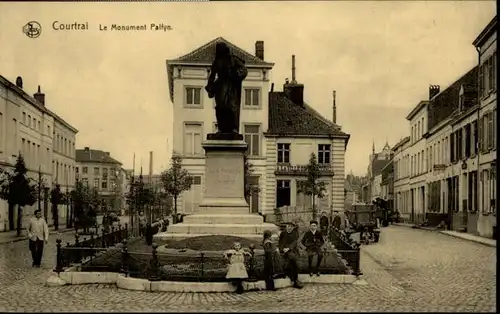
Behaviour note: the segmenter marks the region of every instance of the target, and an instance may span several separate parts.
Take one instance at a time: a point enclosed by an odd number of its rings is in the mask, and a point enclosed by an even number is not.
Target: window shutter
[[[488,118],[488,149],[491,149],[493,146],[493,113],[494,112],[490,111],[487,116]]]
[[[484,140],[483,136],[484,130],[484,126],[483,117],[481,117],[478,122],[478,126],[479,136],[478,138],[479,142],[479,152],[483,152],[484,150]]]
[[[492,125],[493,133],[492,131],[493,141],[493,148],[497,149],[497,112],[496,107],[493,111],[493,117]]]

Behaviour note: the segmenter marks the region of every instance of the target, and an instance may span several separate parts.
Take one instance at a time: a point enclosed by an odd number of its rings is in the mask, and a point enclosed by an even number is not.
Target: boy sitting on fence
[[[319,267],[321,263],[323,257],[322,250],[323,246],[325,243],[324,237],[321,231],[317,230],[318,223],[312,219],[310,222],[310,229],[304,235],[302,239],[302,243],[305,247],[308,255],[308,263],[310,276],[313,276],[313,272],[318,276],[320,275],[319,271]],[[316,266],[314,270],[312,267],[312,262],[315,254],[317,257]]]

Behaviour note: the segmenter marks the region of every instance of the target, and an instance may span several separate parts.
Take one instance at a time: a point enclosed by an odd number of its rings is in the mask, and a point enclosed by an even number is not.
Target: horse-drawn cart
[[[371,204],[353,204],[350,210],[345,212],[348,220],[349,220],[351,227],[351,237],[356,240],[362,243],[367,244],[374,242],[376,243],[379,242],[380,235],[379,216],[379,212],[375,206]]]

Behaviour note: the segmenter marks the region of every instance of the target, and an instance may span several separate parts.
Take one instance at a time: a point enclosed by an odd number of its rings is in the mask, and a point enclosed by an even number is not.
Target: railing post
[[[248,274],[249,278],[251,278],[255,277],[254,271],[255,253],[255,246],[254,244],[250,244],[249,248],[250,252],[249,265],[249,269]]]
[[[128,244],[126,239],[125,238],[122,242],[123,245],[122,250],[122,263],[121,272],[125,274],[126,277],[128,277],[128,249],[127,244]]]
[[[77,233],[75,233],[75,245],[73,246],[78,247],[79,245],[79,234]]]
[[[200,271],[201,275],[199,279],[199,281],[203,281],[204,273],[204,268],[205,254],[206,253],[202,252],[200,254],[200,260],[201,266]]]
[[[151,281],[155,281],[159,280],[158,271],[159,271],[158,258],[157,250],[158,246],[156,243],[152,243],[152,256],[150,268],[151,269],[149,279]]]
[[[56,266],[54,270],[58,275],[63,271],[62,251],[61,244],[62,240],[61,239],[57,239],[56,242],[57,253],[56,254]]]

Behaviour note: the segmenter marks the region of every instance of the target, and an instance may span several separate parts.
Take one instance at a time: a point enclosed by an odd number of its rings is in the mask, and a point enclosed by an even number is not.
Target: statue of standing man
[[[215,98],[216,105],[215,110],[218,129],[218,133],[229,133],[238,134],[239,130],[241,99],[242,83],[248,73],[243,60],[236,56],[231,54],[230,48],[223,42],[216,43],[216,53],[215,58],[212,64],[207,86],[205,88],[210,98]]]

